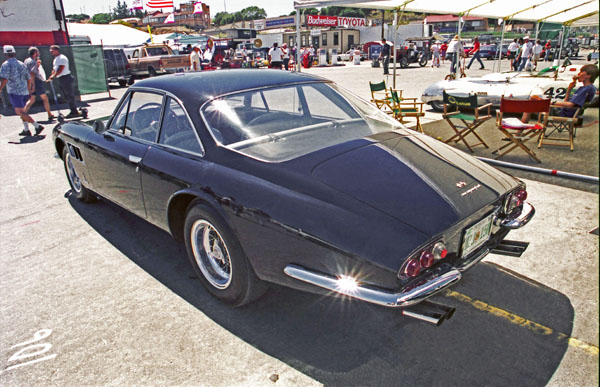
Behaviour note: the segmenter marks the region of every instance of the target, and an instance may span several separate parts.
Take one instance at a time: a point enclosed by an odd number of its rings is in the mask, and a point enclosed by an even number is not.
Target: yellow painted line
[[[533,332],[547,336],[553,336],[559,341],[566,341],[569,346],[580,349],[589,354],[594,356],[598,356],[600,351],[598,347],[592,344],[584,342],[560,332],[556,332],[552,329],[543,325],[497,307],[488,304],[482,301],[474,299],[468,296],[458,292],[450,290],[446,290],[443,294],[446,296],[468,304],[481,311],[486,312],[506,320],[513,324],[521,326],[528,329]]]

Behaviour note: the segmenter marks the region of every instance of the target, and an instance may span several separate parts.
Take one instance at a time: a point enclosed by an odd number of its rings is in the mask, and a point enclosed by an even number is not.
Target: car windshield
[[[201,112],[213,137],[219,144],[246,155],[270,162],[282,162],[334,145],[383,132],[403,128],[401,124],[371,104],[331,83],[317,82],[313,83],[283,86],[253,90],[227,95],[213,100],[203,106]]]

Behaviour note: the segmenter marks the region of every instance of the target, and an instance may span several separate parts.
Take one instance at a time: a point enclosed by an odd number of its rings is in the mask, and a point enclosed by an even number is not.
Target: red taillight
[[[408,262],[405,268],[405,274],[410,277],[416,277],[419,273],[421,268],[420,264],[419,259],[415,258],[411,258]]]
[[[524,189],[519,189],[515,194],[515,196],[517,196],[519,200],[524,201],[526,200],[528,195],[527,196],[527,191]]]
[[[421,255],[420,260],[420,266],[424,268],[427,268],[433,265],[434,261],[434,254],[428,251],[424,251]]]
[[[445,245],[441,242],[438,242],[433,246],[432,251],[433,254],[435,259],[443,259],[447,256],[447,252],[448,252]]]

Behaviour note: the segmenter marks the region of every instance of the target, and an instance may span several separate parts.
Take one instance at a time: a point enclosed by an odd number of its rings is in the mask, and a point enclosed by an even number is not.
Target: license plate
[[[462,257],[466,257],[470,253],[479,247],[486,242],[489,238],[491,233],[493,214],[490,215],[466,230],[463,238],[462,251]]]

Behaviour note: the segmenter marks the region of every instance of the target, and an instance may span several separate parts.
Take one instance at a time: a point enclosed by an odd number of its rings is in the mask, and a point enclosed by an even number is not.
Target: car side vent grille
[[[69,151],[71,156],[72,157],[82,162],[83,162],[82,155],[79,147],[76,146],[71,144],[68,144]]]

